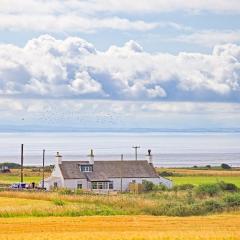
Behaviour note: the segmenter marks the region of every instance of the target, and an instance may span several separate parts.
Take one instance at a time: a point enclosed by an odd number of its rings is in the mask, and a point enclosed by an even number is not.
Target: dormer
[[[80,164],[80,166],[79,167],[81,172],[93,172],[93,165],[91,164]]]

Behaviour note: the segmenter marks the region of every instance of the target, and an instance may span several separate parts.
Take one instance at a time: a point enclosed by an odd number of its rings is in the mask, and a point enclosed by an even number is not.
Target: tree
[[[232,169],[230,168],[232,167],[227,164],[223,163],[222,165],[221,163],[221,168],[226,169]]]

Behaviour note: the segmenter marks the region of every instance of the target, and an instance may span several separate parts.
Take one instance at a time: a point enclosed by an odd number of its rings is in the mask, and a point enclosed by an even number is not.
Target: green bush
[[[217,195],[221,192],[221,188],[220,188],[219,184],[203,184],[199,185],[199,186],[195,188],[196,194],[199,196],[208,196],[212,197]]]
[[[236,193],[234,194],[228,195],[223,199],[224,201],[227,205],[227,206],[231,207],[235,207],[240,206],[240,193]]]
[[[219,183],[220,188],[224,191],[237,192],[238,190],[238,188],[235,184],[231,183],[226,183],[222,181],[220,182]]]
[[[222,210],[224,206],[223,205],[223,204],[215,200],[208,200],[204,202],[203,203],[202,205],[205,210],[206,213],[211,212],[217,212]]]
[[[152,182],[145,180],[144,179],[142,185],[143,183],[143,190],[147,192],[148,191],[152,191],[154,187],[154,184]]]

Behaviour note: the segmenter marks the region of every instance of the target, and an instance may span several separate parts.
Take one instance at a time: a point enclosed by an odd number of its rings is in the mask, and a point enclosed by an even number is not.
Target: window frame
[[[87,165],[80,165],[80,171],[83,172],[93,172],[93,165],[89,165],[85,164]]]
[[[108,190],[112,188],[109,188],[110,182],[108,181],[95,181],[91,182],[91,188],[94,190]]]

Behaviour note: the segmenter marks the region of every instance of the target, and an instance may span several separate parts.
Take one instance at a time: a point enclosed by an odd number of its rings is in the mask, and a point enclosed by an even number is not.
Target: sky
[[[240,129],[240,0],[120,0],[50,0],[0,0],[0,131],[71,131],[96,130],[171,129]]]

